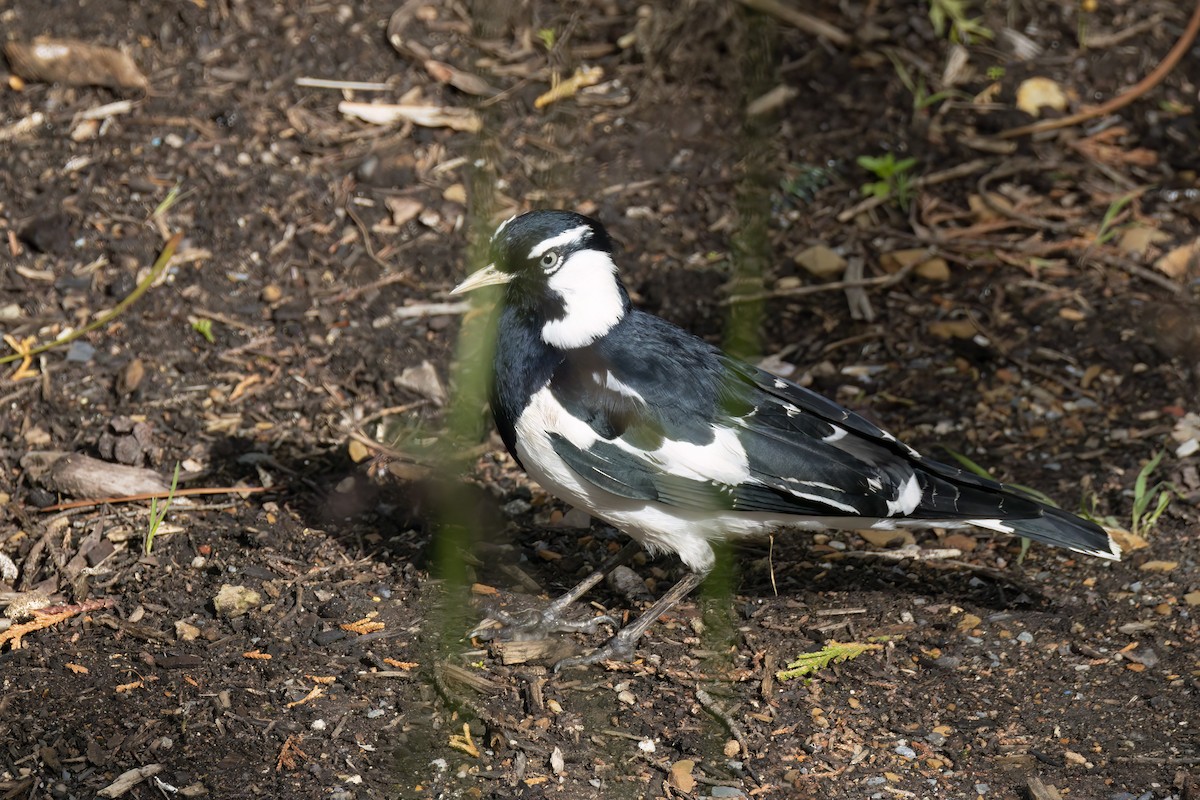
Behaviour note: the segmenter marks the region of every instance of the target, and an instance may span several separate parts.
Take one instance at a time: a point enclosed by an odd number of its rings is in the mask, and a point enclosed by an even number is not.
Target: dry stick
[[[113,504],[155,499],[165,499],[172,496],[177,497],[222,494],[250,494],[268,491],[267,487],[202,487],[189,489],[180,489],[173,492],[158,492],[90,499],[60,503],[41,508],[40,511],[48,512],[88,507],[106,504]],[[172,510],[188,510],[187,507],[177,507]]]
[[[1075,125],[1096,118],[1110,114],[1130,104],[1161,82],[1174,68],[1188,50],[1200,31],[1200,0],[1197,0],[1195,9],[1183,34],[1169,53],[1151,73],[1124,93],[1102,104],[1063,118],[1042,121],[1003,131],[998,134],[998,138],[1012,138],[1054,130]]]
[[[738,0],[745,6],[766,14],[806,32],[826,38],[840,47],[848,47],[852,42],[852,37],[840,29],[820,19],[799,11],[776,0]]]
[[[786,297],[792,297],[850,288],[880,287],[886,288],[901,282],[923,259],[915,259],[900,270],[893,274],[858,280],[849,280],[766,291],[758,293],[733,295],[722,301],[722,305]],[[930,256],[934,256],[935,252],[931,247]]]
[[[1,365],[42,353],[71,342],[80,337],[105,326],[141,297],[165,270],[183,237],[183,232],[175,234],[167,243],[152,267],[150,273],[144,281],[136,286],[134,290],[111,309],[89,324],[63,337],[28,350],[0,358]]]
[[[742,728],[705,690],[696,688],[695,697],[702,707],[722,723],[739,744],[744,765],[749,769],[751,756],[748,746],[746,736]]]

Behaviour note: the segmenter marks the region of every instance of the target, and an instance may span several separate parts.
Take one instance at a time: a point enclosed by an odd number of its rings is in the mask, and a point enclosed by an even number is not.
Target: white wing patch
[[[914,472],[908,479],[898,493],[896,499],[887,501],[887,512],[889,516],[908,516],[917,508],[921,501],[923,494],[918,478]]]
[[[596,377],[598,383],[602,383],[606,388],[619,394],[625,397],[633,399],[645,405],[645,400],[642,395],[619,379],[610,372],[606,372],[602,380],[598,374]]]
[[[626,447],[630,452],[643,457],[661,466],[665,473],[702,481],[713,481],[732,486],[752,481],[747,455],[741,442],[733,429],[713,425],[713,441],[700,445],[683,441],[666,439],[658,450],[645,453]],[[625,445],[618,439],[618,444]]]
[[[833,443],[847,436],[847,430],[831,423],[827,423],[833,429],[832,433],[822,438],[822,441],[828,443]]]

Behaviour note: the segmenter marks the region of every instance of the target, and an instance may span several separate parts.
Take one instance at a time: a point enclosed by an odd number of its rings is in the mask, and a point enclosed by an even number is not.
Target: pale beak
[[[450,291],[450,295],[459,295],[490,285],[506,284],[514,278],[513,274],[502,272],[493,265],[489,265],[473,273]]]

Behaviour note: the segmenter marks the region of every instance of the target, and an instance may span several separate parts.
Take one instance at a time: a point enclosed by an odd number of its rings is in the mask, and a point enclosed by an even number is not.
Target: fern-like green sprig
[[[884,646],[883,642],[890,641],[892,636],[871,637],[866,643],[829,641],[820,651],[801,654],[784,669],[776,672],[776,678],[781,681],[791,680],[808,676],[833,664],[851,660],[869,651],[881,651]]]

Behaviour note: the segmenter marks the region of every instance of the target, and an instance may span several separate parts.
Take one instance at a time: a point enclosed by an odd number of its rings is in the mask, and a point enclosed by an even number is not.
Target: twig
[[[1105,50],[1119,45],[1131,38],[1153,30],[1163,21],[1164,17],[1163,13],[1155,13],[1149,17],[1125,28],[1109,33],[1089,33],[1081,44],[1090,50]]]
[[[914,544],[895,549],[887,550],[857,550],[826,554],[824,558],[829,561],[838,560],[847,557],[900,561],[912,560],[917,561],[944,561],[948,559],[954,559],[962,555],[961,550],[953,548],[942,548],[926,549]]]
[[[0,633],[0,646],[8,642],[12,650],[21,649],[22,639],[27,634],[48,628],[78,614],[109,607],[114,603],[111,599],[89,601],[74,605],[53,607],[34,610],[33,619],[28,622],[15,625]]]
[[[298,734],[292,734],[288,736],[283,745],[278,756],[275,771],[280,772],[285,768],[290,769],[294,769],[298,766],[297,757],[307,760],[311,757],[301,750],[298,744],[302,737]]]
[[[776,0],[738,0],[745,6],[774,17],[780,21],[814,35],[824,37],[840,47],[848,47],[852,42],[852,37],[844,31],[820,19],[799,11]]]
[[[422,399],[410,403],[379,409],[362,419],[357,427],[360,430],[372,422],[383,417],[405,414],[430,402],[428,399]]]
[[[1062,118],[1045,120],[999,132],[998,137],[1004,139],[1039,133],[1067,127],[1110,114],[1132,103],[1160,83],[1174,68],[1189,49],[1200,30],[1200,0],[1197,0],[1196,6],[1184,32],[1173,48],[1152,72],[1128,90],[1102,104]]]
[[[886,288],[901,282],[923,259],[916,259],[893,274],[858,280],[846,280],[827,283],[772,290],[758,293],[733,295],[722,301],[722,305],[785,297],[792,297],[824,292],[854,288],[877,287]]]
[[[1060,222],[1027,215],[1012,208],[1007,208],[993,200],[988,189],[989,183],[1003,177],[1009,177],[1018,174],[1028,167],[1034,168],[1043,173],[1057,167],[1054,163],[1037,162],[1031,159],[1016,159],[1002,164],[980,177],[976,185],[976,189],[981,201],[994,213],[1038,230],[1048,230],[1061,233],[1072,231],[1074,227],[1065,222]]]
[[[164,499],[172,496],[177,497],[222,494],[250,494],[268,491],[268,487],[202,487],[204,488],[178,489],[174,493],[166,492],[142,493],[133,495],[96,498],[60,503],[41,508],[40,511],[47,512],[81,508],[109,504],[114,504],[147,500]],[[175,510],[185,510],[186,507]]]
[[[750,754],[745,733],[740,724],[717,703],[705,690],[697,688],[695,695],[701,706],[724,725],[729,732],[737,741],[739,745],[744,766],[751,777],[755,777],[750,767]]]
[[[387,91],[395,88],[389,83],[350,81],[305,77],[297,77],[293,83],[297,86],[324,89],[332,89],[354,91]]]
[[[1,365],[42,353],[66,344],[105,326],[135,302],[152,286],[168,265],[184,235],[181,231],[175,234],[167,243],[152,267],[149,275],[127,296],[111,309],[87,325],[74,331],[65,336],[39,346],[0,358]]]
[[[1165,757],[1143,756],[1113,756],[1111,760],[1116,762],[1146,764],[1165,766],[1187,766],[1200,764],[1200,756],[1184,757]]]
[[[1132,276],[1140,278],[1164,289],[1175,295],[1181,295],[1184,291],[1184,287],[1180,284],[1161,274],[1132,262],[1128,258],[1115,256],[1104,253],[1095,252],[1088,254],[1087,259],[1101,262],[1105,265],[1122,269]]]

